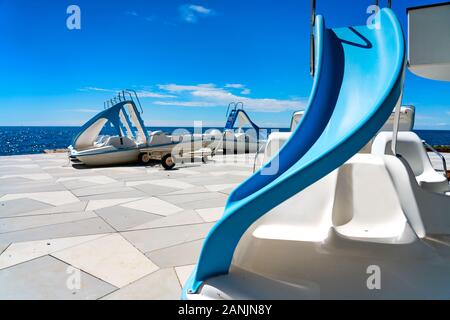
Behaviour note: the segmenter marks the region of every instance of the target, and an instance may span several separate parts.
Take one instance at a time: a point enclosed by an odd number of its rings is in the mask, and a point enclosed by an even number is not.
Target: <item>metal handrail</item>
[[[230,106],[234,106],[234,109],[236,109],[236,104],[235,102],[231,102],[228,106],[227,112],[226,113],[226,117],[228,117],[230,108],[232,107]]]
[[[144,108],[142,108],[141,100],[140,100],[138,95],[136,91],[136,90],[131,89],[127,89],[125,90],[124,91],[124,96],[126,92],[130,97],[131,101],[135,102],[134,101],[133,95],[134,95],[138,104],[140,109],[141,109],[141,113],[144,114]]]
[[[141,103],[137,93],[135,90],[131,89],[126,89],[125,92],[127,92],[130,96],[133,102],[134,100],[131,93],[133,93],[137,101],[140,108],[142,115],[144,112],[144,111]]]
[[[444,176],[449,180],[447,172],[448,172],[447,165],[447,163],[445,157],[439,152],[425,141],[423,140],[422,142],[425,147],[426,148],[430,150],[434,153],[440,158],[441,158],[444,172]]]
[[[254,174],[256,171],[256,163],[258,159],[258,157],[263,149],[264,149],[266,145],[265,144],[260,146],[257,151],[254,159],[253,172]]]
[[[240,109],[239,108],[239,106],[242,106],[241,110],[244,110],[244,103],[242,102],[237,102],[236,105],[236,110]]]
[[[388,8],[392,8],[392,0],[388,0]],[[375,4],[378,8],[379,4],[379,0],[375,0]]]

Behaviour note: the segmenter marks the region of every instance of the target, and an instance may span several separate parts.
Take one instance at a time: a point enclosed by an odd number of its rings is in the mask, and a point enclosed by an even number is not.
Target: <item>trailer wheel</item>
[[[150,155],[147,153],[141,153],[139,156],[139,162],[143,164],[144,165],[148,165],[150,163],[151,159]]]
[[[170,170],[174,168],[176,164],[175,165],[175,161],[171,154],[166,154],[166,155],[162,157],[161,162],[162,160],[162,165],[166,170]]]

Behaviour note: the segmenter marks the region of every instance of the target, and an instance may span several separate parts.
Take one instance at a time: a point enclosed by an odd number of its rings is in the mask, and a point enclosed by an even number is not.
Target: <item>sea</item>
[[[66,149],[71,144],[74,137],[79,131],[80,127],[0,127],[0,156],[32,154],[37,154],[42,153],[46,150]],[[450,146],[450,131],[438,130],[417,130],[416,133],[424,140],[431,145],[445,145]],[[188,127],[177,128],[169,127],[153,127],[148,131],[155,131],[159,130],[170,134],[176,132],[177,134],[181,130],[186,133],[194,133],[194,127]],[[290,128],[269,128],[264,130],[269,134],[274,131],[288,132]],[[202,128],[203,132],[215,128]]]

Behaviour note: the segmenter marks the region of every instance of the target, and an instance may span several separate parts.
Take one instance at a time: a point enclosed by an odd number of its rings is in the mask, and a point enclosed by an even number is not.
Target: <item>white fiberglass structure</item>
[[[442,3],[410,8],[408,10],[408,53],[408,65],[410,70],[417,75],[430,79],[439,80],[450,81],[450,2]]]
[[[261,149],[255,159],[255,170],[258,169],[277,155],[282,146],[287,142],[297,127],[304,115],[306,111],[298,111],[293,114],[291,121],[291,132],[276,132],[270,134],[266,144]],[[415,121],[415,106],[402,106],[400,110],[399,123],[398,131],[412,131]],[[395,110],[394,110],[388,120],[380,130],[380,132],[384,132],[388,131],[391,132],[394,130],[395,116]],[[373,138],[362,150],[363,153],[370,153],[372,148]]]
[[[98,114],[85,124],[77,135],[73,140],[72,144],[69,148],[69,155],[71,159],[89,166],[94,166],[111,165],[129,163],[138,161],[139,153],[139,148],[147,145],[149,137],[140,113],[131,93],[124,92],[115,99],[117,100],[108,102],[107,108]],[[106,130],[107,134],[100,134]],[[136,94],[135,99],[139,102]],[[127,93],[130,98],[126,97]]]
[[[196,155],[201,156],[204,161],[211,152],[203,149],[210,144],[202,142],[202,136],[190,135],[172,136],[160,131],[148,132],[141,115],[143,111],[137,93],[131,90],[123,91],[116,97],[105,104],[105,110],[96,115],[82,127],[69,148],[69,156],[72,161],[82,163],[89,166],[105,166],[140,162],[147,165],[153,160],[162,161],[163,168],[172,169],[175,165],[175,157],[182,157],[186,154],[192,156]]]
[[[401,108],[406,56],[403,32],[394,11],[383,8],[379,13],[381,26],[377,31],[364,26],[326,29],[323,17],[317,15],[315,23],[315,77],[308,108],[294,131],[263,167],[231,193],[223,217],[212,229],[205,241],[196,268],[183,288],[184,299],[450,299],[450,206],[449,184],[444,174],[433,170],[422,141],[411,130],[414,117],[409,108]],[[394,107],[396,111],[392,127],[388,120]],[[363,100],[355,106],[354,100],[362,96],[372,101]],[[402,112],[405,127],[399,126]]]
[[[264,144],[263,138],[261,136],[261,130],[250,118],[248,114],[244,109],[244,104],[240,102],[238,103],[231,103],[228,108],[227,113],[227,120],[221,141],[217,144],[217,149],[222,149],[224,154],[229,153],[234,153],[238,154],[247,153],[253,153],[258,151],[260,145]]]

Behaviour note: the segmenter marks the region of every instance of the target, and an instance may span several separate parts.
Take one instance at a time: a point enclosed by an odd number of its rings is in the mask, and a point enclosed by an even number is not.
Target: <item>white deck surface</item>
[[[159,167],[126,166],[107,168],[88,169],[72,168],[64,154],[0,157],[0,299],[179,299],[182,287],[198,258],[203,240],[214,223],[221,217],[229,192],[252,173],[254,155],[218,156],[208,164],[187,164],[169,172]],[[436,168],[440,169],[441,163],[432,155]],[[449,163],[450,155],[446,154]]]
[[[0,299],[180,299],[182,285],[186,280],[198,258],[203,240],[212,226],[221,217],[229,192],[252,173],[254,155],[218,156],[208,164],[186,164],[173,171],[165,171],[160,167],[129,166],[89,169],[72,167],[64,154],[0,157]]]

